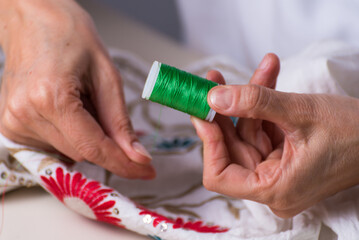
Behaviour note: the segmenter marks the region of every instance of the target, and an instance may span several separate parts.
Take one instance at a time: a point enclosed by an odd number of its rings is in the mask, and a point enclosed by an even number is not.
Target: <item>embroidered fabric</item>
[[[358,208],[359,187],[354,187],[326,200],[290,219],[279,219],[264,205],[245,200],[234,199],[208,191],[202,186],[202,166],[201,143],[190,123],[189,117],[184,114],[148,101],[141,100],[140,96],[150,65],[128,52],[117,50],[110,50],[111,54],[124,79],[127,105],[135,128],[140,140],[151,153],[154,158],[153,162],[158,174],[154,181],[129,180],[118,177],[103,169],[87,162],[77,163],[65,163],[60,157],[14,143],[0,135],[0,181],[1,191],[7,185],[6,190],[12,190],[18,187],[40,185],[70,209],[89,218],[110,223],[157,239],[201,239],[205,240],[258,239],[318,239],[321,226],[324,224],[337,234],[339,239],[351,239],[359,234]],[[278,88],[283,91],[312,92],[326,92],[359,97],[359,83],[356,78],[359,74],[359,51],[337,42],[330,42],[312,46],[295,57],[283,61],[281,74],[278,80]],[[228,58],[214,57],[191,64],[186,70],[203,77],[209,69],[217,69],[223,73],[228,83],[243,84],[249,80],[251,73]],[[3,65],[4,59],[0,57],[0,69]],[[322,80],[318,81],[315,74],[320,74]],[[339,81],[339,75],[346,81]]]

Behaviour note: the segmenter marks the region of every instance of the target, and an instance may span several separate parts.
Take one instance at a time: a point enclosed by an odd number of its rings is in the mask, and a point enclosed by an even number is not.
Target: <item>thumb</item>
[[[313,116],[314,112],[313,102],[308,101],[308,97],[304,94],[286,93],[277,91],[261,86],[248,84],[250,85],[236,85],[218,86],[211,89],[208,95],[208,102],[211,108],[222,115],[265,120],[275,123],[282,127],[283,127],[299,123],[299,121],[305,120],[309,116]]]

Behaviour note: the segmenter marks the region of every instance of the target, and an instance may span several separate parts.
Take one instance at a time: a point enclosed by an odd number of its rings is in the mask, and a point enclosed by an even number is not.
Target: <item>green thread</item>
[[[210,89],[218,85],[218,84],[200,77],[175,68],[165,64],[160,64],[160,69],[152,92],[148,100],[159,103],[202,119],[208,119],[210,108],[207,102],[207,95]]]

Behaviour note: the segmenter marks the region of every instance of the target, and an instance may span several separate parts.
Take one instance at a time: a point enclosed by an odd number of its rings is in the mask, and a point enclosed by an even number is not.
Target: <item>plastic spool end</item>
[[[216,113],[213,109],[209,109],[211,110],[209,111],[207,116],[205,120],[211,122],[212,122],[216,114]]]
[[[147,78],[146,81],[142,94],[142,98],[149,100],[150,97],[152,93],[161,67],[161,63],[157,61],[154,61],[151,68]]]

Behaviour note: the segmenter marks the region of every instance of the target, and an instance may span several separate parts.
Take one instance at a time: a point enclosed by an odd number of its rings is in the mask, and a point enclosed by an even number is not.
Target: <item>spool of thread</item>
[[[170,107],[183,112],[211,122],[216,114],[214,110],[210,108],[207,102],[207,95],[210,89],[219,84],[170,66],[159,62],[155,61],[152,66],[146,81],[142,95],[142,98]]]

